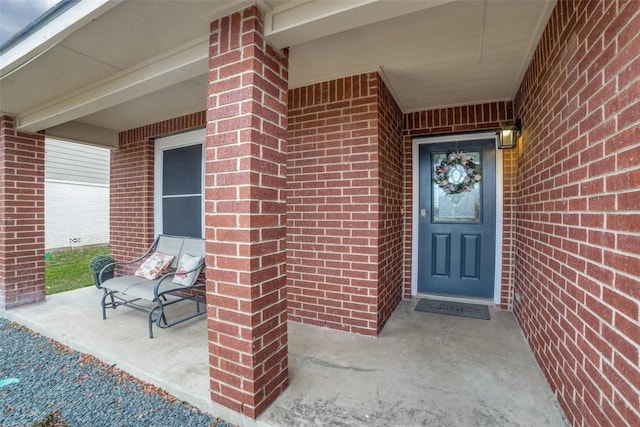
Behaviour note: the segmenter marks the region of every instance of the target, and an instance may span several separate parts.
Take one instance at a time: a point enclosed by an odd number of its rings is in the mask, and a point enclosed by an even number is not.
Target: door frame
[[[496,253],[495,262],[494,289],[493,302],[499,306],[501,295],[502,262],[503,220],[503,152],[497,148],[497,136],[495,131],[485,132],[478,132],[439,136],[431,136],[413,137],[412,142],[412,219],[411,296],[417,296],[418,256],[419,197],[419,145],[441,143],[457,141],[461,142],[482,139],[488,139],[493,138],[496,142],[495,146],[496,160],[496,169],[495,173],[496,179],[495,200],[496,204],[495,209],[496,216],[495,221],[495,247]],[[447,297],[447,299],[453,299],[468,300],[468,297]]]

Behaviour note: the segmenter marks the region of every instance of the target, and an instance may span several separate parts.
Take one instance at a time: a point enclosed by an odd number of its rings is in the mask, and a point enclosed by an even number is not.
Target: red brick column
[[[211,23],[210,62],[206,149],[206,199],[207,277],[210,366],[212,400],[252,418],[257,417],[288,385],[286,307],[286,260],[285,249],[286,227],[286,152],[288,61],[286,54],[279,53],[265,43],[260,13],[253,7]]]
[[[12,118],[0,116],[0,308],[5,309],[45,300],[44,251],[44,134],[28,134],[16,131]]]

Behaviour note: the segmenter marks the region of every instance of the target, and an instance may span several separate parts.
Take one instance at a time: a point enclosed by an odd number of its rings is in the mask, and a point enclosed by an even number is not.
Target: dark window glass
[[[163,198],[163,233],[171,235],[193,237],[202,237],[202,215],[201,210],[202,204],[200,196],[178,196],[178,197]]]
[[[165,150],[163,154],[162,199],[162,218],[163,234],[192,237],[202,237],[202,143],[189,146]]]
[[[164,151],[163,156],[163,196],[173,195],[196,194],[201,194],[202,172],[202,145],[198,144]]]

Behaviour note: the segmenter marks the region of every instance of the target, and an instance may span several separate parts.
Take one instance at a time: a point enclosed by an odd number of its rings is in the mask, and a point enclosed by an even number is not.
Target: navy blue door
[[[419,145],[418,268],[418,292],[445,295],[492,298],[494,293],[495,247],[495,139],[490,138],[468,141]],[[482,179],[474,185],[472,190],[453,194],[445,192],[435,180],[435,169],[450,153],[459,151],[470,155],[474,162],[480,166]],[[460,171],[450,170],[450,180],[460,179]]]

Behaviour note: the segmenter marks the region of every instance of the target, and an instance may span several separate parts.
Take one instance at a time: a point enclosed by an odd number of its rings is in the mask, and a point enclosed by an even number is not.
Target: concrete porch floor
[[[564,426],[565,422],[552,393],[535,362],[511,313],[491,309],[491,321],[415,312],[416,299],[402,302],[378,338],[364,337],[289,322],[289,388],[256,422],[210,402],[208,388],[208,364],[206,320],[201,318],[163,330],[154,327],[154,340],[147,337],[146,315],[137,311],[122,309],[107,312],[107,321],[102,320],[100,305],[101,290],[91,287],[48,297],[46,302],[0,312],[0,316],[19,323],[82,352],[91,354],[167,391],[176,397],[214,415],[241,426],[302,426],[306,425],[365,426]]]

